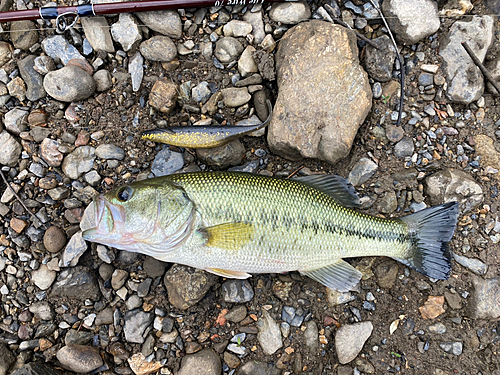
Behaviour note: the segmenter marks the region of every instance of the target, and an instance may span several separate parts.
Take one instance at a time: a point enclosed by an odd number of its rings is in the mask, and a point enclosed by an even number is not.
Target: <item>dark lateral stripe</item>
[[[312,230],[316,236],[321,231],[333,234],[376,240],[385,240],[394,241],[402,244],[409,240],[409,236],[401,233],[396,233],[390,230],[384,231],[378,231],[372,228],[360,229],[355,228],[352,226],[342,226],[332,222],[328,222],[321,224],[313,220],[312,222],[303,221],[299,224],[303,231]]]

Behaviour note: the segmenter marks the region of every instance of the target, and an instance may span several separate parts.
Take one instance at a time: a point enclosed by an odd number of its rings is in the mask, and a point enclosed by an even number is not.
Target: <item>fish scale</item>
[[[270,273],[297,270],[330,287],[342,290],[350,289],[361,279],[361,273],[341,259],[364,256],[389,256],[431,277],[439,279],[447,278],[452,269],[447,245],[456,227],[458,208],[456,202],[430,208],[402,218],[388,219],[371,216],[352,209],[357,205],[357,197],[351,185],[338,176],[319,175],[287,180],[245,173],[229,172],[207,172],[178,174],[136,182],[114,190],[96,199],[101,210],[95,229],[84,231],[84,238],[126,250],[144,252],[162,261],[182,263],[228,277],[246,278],[251,273]],[[119,243],[121,234],[125,238],[138,238],[137,243]],[[156,235],[148,237],[139,233],[154,227]],[[111,214],[116,224],[111,227],[104,225]]]

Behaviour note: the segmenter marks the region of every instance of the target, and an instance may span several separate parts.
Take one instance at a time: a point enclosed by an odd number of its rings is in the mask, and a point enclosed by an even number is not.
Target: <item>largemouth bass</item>
[[[202,269],[229,278],[249,278],[251,273],[278,273],[297,270],[328,287],[343,291],[353,289],[363,275],[342,258],[368,256],[388,256],[432,278],[447,279],[451,271],[451,260],[447,244],[453,236],[457,221],[458,203],[452,202],[429,208],[399,219],[385,219],[357,212],[358,198],[352,186],[341,177],[328,175],[310,176],[285,180],[253,174],[224,172],[204,172],[172,175],[131,183],[96,197],[94,201],[96,227],[83,232],[84,239],[125,250],[143,253],[162,261],[179,263]]]
[[[163,143],[180,147],[193,148],[211,148],[223,145],[235,139],[248,134],[254,131],[259,130],[267,126],[270,120],[272,107],[271,102],[267,100],[267,104],[269,113],[268,118],[260,124],[244,126],[175,126],[167,128],[160,128],[145,131],[141,133],[142,140],[149,140],[154,142]]]

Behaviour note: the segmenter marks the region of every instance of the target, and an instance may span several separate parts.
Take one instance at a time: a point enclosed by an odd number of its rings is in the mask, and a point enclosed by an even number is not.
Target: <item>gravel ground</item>
[[[404,102],[401,126],[396,126],[400,99],[399,91],[400,63],[380,17],[369,1],[320,2],[243,5],[119,15],[84,19],[64,34],[56,34],[48,21],[23,21],[1,25],[0,42],[0,165],[11,189],[1,182],[0,199],[0,374],[222,374],[500,374],[498,319],[500,315],[500,225],[498,207],[500,156],[500,114],[497,95],[459,45],[465,40],[495,77],[500,77],[500,45],[496,34],[498,1],[479,1],[385,0],[381,6],[394,33],[405,68]],[[343,175],[357,188],[365,213],[394,218],[452,200],[460,202],[459,224],[450,245],[454,259],[452,276],[446,281],[434,281],[388,258],[362,257],[348,261],[364,274],[357,290],[341,294],[297,273],[255,275],[247,280],[230,280],[187,267],[159,262],[153,258],[84,242],[80,231],[86,224],[85,209],[95,195],[134,180],[174,173],[213,170],[237,170],[280,177],[325,173]],[[275,104],[270,127],[215,149],[197,150],[163,145],[139,139],[141,131],[165,126],[257,124],[267,117],[266,98]],[[353,33],[328,21],[334,15],[377,44],[377,49],[356,38]],[[41,4],[1,1],[0,10],[21,9]]]

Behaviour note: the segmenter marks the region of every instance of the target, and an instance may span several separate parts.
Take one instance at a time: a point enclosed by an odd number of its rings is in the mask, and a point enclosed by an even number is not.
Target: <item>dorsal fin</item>
[[[326,194],[330,195],[332,197],[340,204],[345,207],[355,208],[360,207],[359,198],[353,186],[345,179],[336,175],[325,175],[313,175],[297,177],[294,180],[319,190]]]

